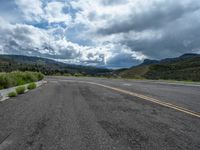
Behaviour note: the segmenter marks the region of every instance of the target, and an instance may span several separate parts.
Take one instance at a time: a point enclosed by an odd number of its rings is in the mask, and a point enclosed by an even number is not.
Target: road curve
[[[142,95],[143,95],[157,99],[167,103],[173,104],[187,109],[195,112],[200,113],[200,84],[192,84],[174,83],[157,81],[133,80],[122,80],[110,79],[90,78],[76,78],[70,77],[72,78],[58,77],[59,78],[53,77],[53,79],[59,79],[60,81],[64,81],[69,80],[76,81],[91,82],[104,85],[122,89],[128,91]],[[51,76],[49,79],[52,80]]]
[[[115,80],[110,80],[90,78],[70,78],[52,77],[47,79],[49,83],[30,92],[20,96],[0,103],[0,150],[79,150],[130,150],[134,149],[149,150],[170,150],[174,149],[187,150],[200,150],[200,120],[198,117],[148,101],[143,100],[136,96],[132,96],[128,94],[92,84],[86,84],[86,82],[92,82],[144,95],[170,103],[198,113],[200,103],[198,98],[199,94],[198,91],[200,87],[196,86],[168,85],[161,83],[146,83],[133,81]],[[179,95],[181,90],[188,89],[183,95]],[[188,92],[192,92],[190,102],[188,102],[189,97]],[[174,91],[171,95],[167,94],[172,88]],[[157,93],[151,94],[157,87]],[[72,79],[75,82],[65,82]],[[174,100],[176,96],[181,99]],[[146,90],[145,85],[150,89]]]

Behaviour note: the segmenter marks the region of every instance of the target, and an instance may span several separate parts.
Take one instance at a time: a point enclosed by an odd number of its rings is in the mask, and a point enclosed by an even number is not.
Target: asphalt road
[[[46,79],[48,83],[41,87],[27,93],[0,103],[0,150],[133,150],[200,150],[200,118],[191,114],[155,103],[135,96],[101,86],[95,84],[100,84],[157,99],[160,101],[181,107],[199,114],[200,110],[200,86],[194,85],[188,85],[170,84],[148,81],[113,80],[109,79],[83,78],[50,77]]]

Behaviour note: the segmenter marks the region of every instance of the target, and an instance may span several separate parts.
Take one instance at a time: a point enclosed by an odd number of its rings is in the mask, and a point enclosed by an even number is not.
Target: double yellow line
[[[122,93],[127,94],[132,96],[137,97],[141,99],[155,103],[159,105],[173,109],[177,111],[185,113],[190,115],[193,116],[200,118],[200,113],[196,112],[190,110],[173,104],[165,102],[162,101],[151,97],[136,93],[125,90],[118,88],[105,85],[93,82],[82,81],[66,80],[62,80],[65,81],[74,82],[85,83],[94,85],[103,87],[109,89]]]
[[[141,99],[155,103],[160,105],[163,106],[179,111],[193,116],[200,118],[200,113],[195,112],[185,108],[169,103],[161,101],[157,99],[150,97],[140,94],[132,92],[117,88],[105,85],[92,82],[87,82],[87,83],[100,86],[105,88],[113,90],[119,92],[130,95],[136,97],[140,98]]]

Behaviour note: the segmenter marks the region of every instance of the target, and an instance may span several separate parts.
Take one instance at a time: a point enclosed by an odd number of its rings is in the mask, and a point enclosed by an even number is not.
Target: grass
[[[5,73],[0,73],[0,89],[5,89],[10,87],[19,86],[25,84],[34,82],[42,80],[44,77],[44,75],[40,73],[36,72],[31,72],[25,71],[27,72],[13,71],[15,72]]]
[[[17,87],[15,90],[15,92],[12,92],[8,93],[8,97],[15,97],[19,94],[24,94],[26,90],[26,87],[24,86],[19,86],[21,87]],[[36,88],[37,87],[36,83],[32,82],[34,83],[30,83],[27,87],[27,89],[31,90]]]
[[[141,67],[137,67],[126,70],[120,73],[119,76],[123,78],[136,79],[144,79],[144,75],[149,71],[149,66],[139,66]]]
[[[16,93],[19,94],[24,94],[26,89],[26,87],[25,86],[21,86],[16,88]]]
[[[31,83],[26,87],[30,90],[35,89],[37,87],[36,83]]]
[[[9,94],[8,92],[8,97],[16,97],[17,95],[17,93],[15,92],[10,92]]]

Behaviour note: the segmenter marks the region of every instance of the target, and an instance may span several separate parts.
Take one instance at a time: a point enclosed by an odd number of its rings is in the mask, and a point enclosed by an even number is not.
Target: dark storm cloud
[[[174,57],[183,54],[183,53],[196,52],[200,51],[200,1],[193,0],[186,4],[178,2],[170,1],[161,2],[154,3],[154,7],[148,8],[140,13],[134,14],[136,13],[130,14],[125,18],[119,18],[115,19],[109,24],[103,28],[98,29],[97,33],[103,36],[113,35],[121,37],[120,43],[127,46],[133,50],[142,52],[147,56],[151,58],[159,59],[167,57]],[[139,35],[144,35],[145,37],[141,36],[137,37]],[[156,35],[152,36],[151,37],[151,33]]]
[[[200,10],[200,3],[192,3],[191,1],[190,5],[184,6],[177,2],[173,2],[171,1],[169,2],[163,3],[161,2],[153,4],[156,6],[151,9],[150,11],[147,7],[147,9],[138,14],[132,13],[134,14],[130,14],[125,18],[115,18],[107,27],[99,29],[97,32],[101,34],[107,35],[111,34],[122,33],[128,32],[133,30],[139,32],[144,30],[161,28],[166,25],[190,13]],[[134,8],[133,11],[134,13]]]
[[[155,38],[136,40],[132,39],[132,40],[128,37],[124,37],[124,38],[121,42],[126,45],[127,45],[133,49],[142,51],[145,54],[150,57],[160,59],[158,58],[174,57],[183,54],[183,53],[196,52],[200,50],[200,23],[197,21],[192,20],[193,24],[188,24],[187,28],[183,26],[184,22],[181,21],[175,25],[164,29],[162,35],[159,39]],[[190,22],[191,20],[187,20]]]

